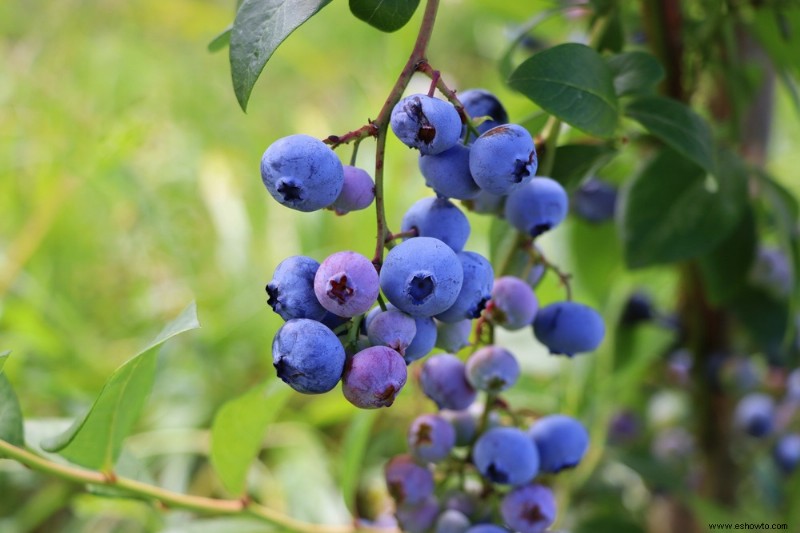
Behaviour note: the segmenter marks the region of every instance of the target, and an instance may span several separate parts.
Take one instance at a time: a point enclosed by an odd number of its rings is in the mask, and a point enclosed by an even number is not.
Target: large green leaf
[[[558,181],[569,191],[577,187],[580,182],[608,161],[617,151],[607,144],[571,144],[557,147],[550,177]]]
[[[351,11],[356,17],[383,32],[393,32],[405,26],[413,15],[419,4],[419,0],[349,0],[349,6]]]
[[[332,0],[245,0],[238,9],[234,22],[230,39],[230,59],[233,87],[241,108],[246,110],[252,89],[268,60],[280,44],[296,29],[328,4]]]
[[[376,410],[362,410],[354,414],[344,436],[340,461],[342,465],[340,487],[347,506],[352,512],[356,513],[356,504],[355,500],[363,467],[363,461],[377,414]]]
[[[51,452],[58,452],[72,462],[90,468],[111,471],[120,453],[123,441],[131,431],[151,390],[155,375],[157,348],[167,340],[183,332],[200,327],[196,314],[196,307],[193,302],[174,320],[167,325],[144,349],[117,369],[108,380],[87,414],[75,422],[66,432],[42,442],[42,449]]]
[[[614,134],[618,121],[618,106],[610,67],[596,51],[582,44],[568,43],[550,48],[531,57],[518,66],[509,79],[509,86],[523,94],[545,110],[565,122],[590,134],[607,138]]]
[[[640,51],[632,51],[615,55],[607,59],[612,72],[614,88],[618,96],[625,96],[633,94],[651,92],[664,77],[666,73],[656,57],[651,54]]]
[[[15,393],[7,377],[4,373],[0,373],[0,439],[16,446],[24,446],[24,441],[23,418],[20,406]]]
[[[9,356],[11,352],[9,350],[5,350],[7,351],[0,352],[0,372],[2,372],[5,363]]]
[[[664,149],[644,168],[642,172],[623,188],[620,200],[618,224],[626,261],[630,268],[634,268],[689,259],[703,254],[712,249],[725,238],[738,222],[746,200],[746,175],[731,156],[724,157],[719,176],[715,178],[708,174],[700,167],[670,149]]]
[[[699,263],[707,298],[715,305],[719,305],[735,297],[745,286],[756,255],[757,238],[755,221],[752,210],[748,206],[735,229],[717,246],[700,258]]]
[[[244,492],[247,471],[260,450],[265,429],[276,418],[288,398],[292,389],[280,381],[274,380],[267,386],[257,386],[244,394],[227,402],[220,408],[213,421],[211,433],[211,448],[210,459],[227,491],[237,496]]]
[[[684,156],[702,167],[710,173],[716,173],[713,144],[711,130],[706,121],[683,103],[669,98],[658,96],[642,96],[630,102],[625,109],[625,114],[640,123],[647,131]]]

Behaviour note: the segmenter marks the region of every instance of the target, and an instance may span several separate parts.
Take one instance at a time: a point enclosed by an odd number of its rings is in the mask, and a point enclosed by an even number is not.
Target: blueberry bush
[[[800,6],[789,0],[570,0],[523,2],[412,0],[240,0],[232,23],[207,45],[212,53],[228,48],[234,98],[222,83],[222,64],[186,66],[176,78],[137,78],[150,65],[174,57],[148,41],[129,58],[106,33],[108,52],[90,47],[89,78],[103,73],[115,127],[98,134],[87,124],[106,119],[108,110],[47,93],[53,82],[22,75],[20,86],[0,75],[0,98],[12,103],[0,116],[14,127],[0,161],[18,172],[0,206],[11,214],[0,248],[0,342],[0,393],[0,531],[232,531],[469,533],[494,532],[700,532],[716,521],[800,525],[800,269],[800,189],[791,139],[797,137]],[[39,64],[53,43],[0,22],[0,45],[12,54],[11,74]],[[184,12],[145,0],[125,32],[138,47],[138,22]],[[118,54],[139,64],[130,79],[106,73]],[[138,352],[155,313],[172,319]],[[38,117],[36,103],[47,96],[66,117]],[[87,195],[65,214],[58,213],[77,188]],[[0,7],[27,29],[22,6]],[[85,135],[53,138],[43,123],[64,134],[77,126]],[[37,159],[34,151],[51,149],[65,160]],[[165,88],[175,99],[139,99]],[[42,129],[42,146],[29,140],[35,125]],[[85,95],[71,77],[63,90]],[[207,121],[197,132],[190,127],[199,115]],[[44,19],[57,28],[58,13]]]

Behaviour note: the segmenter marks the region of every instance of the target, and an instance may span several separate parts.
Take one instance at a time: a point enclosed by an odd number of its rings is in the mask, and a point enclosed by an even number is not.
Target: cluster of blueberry
[[[538,417],[526,431],[514,425],[503,424],[495,411],[483,409],[475,402],[478,391],[492,398],[514,385],[520,375],[520,367],[514,355],[499,346],[489,345],[477,350],[464,362],[450,354],[438,354],[427,359],[422,368],[420,378],[422,390],[440,408],[437,414],[422,414],[412,422],[408,431],[409,453],[393,457],[384,468],[387,488],[397,504],[396,517],[403,531],[414,533],[488,533],[513,531],[532,533],[545,531],[555,520],[557,506],[550,487],[533,482],[539,473],[553,474],[577,465],[587,451],[589,440],[587,431],[579,421],[564,415]],[[458,471],[456,487],[448,491],[454,480],[446,475],[453,470]],[[475,477],[480,479],[472,492],[468,487]],[[430,465],[442,467],[436,477]],[[444,496],[440,499],[435,496],[436,491]],[[440,486],[435,490],[437,477]]]

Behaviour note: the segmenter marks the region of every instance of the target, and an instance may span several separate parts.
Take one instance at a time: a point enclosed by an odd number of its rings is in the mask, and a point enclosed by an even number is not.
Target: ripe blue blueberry
[[[583,182],[572,195],[572,211],[579,217],[591,223],[600,223],[615,219],[614,218],[617,200],[617,191],[614,186],[604,181],[597,178],[590,178]]]
[[[397,395],[406,383],[407,371],[405,362],[398,352],[384,346],[373,346],[360,351],[347,360],[342,378],[342,390],[345,398],[358,408],[370,409],[391,406]]]
[[[433,526],[439,514],[440,507],[437,499],[433,495],[419,504],[405,504],[397,507],[395,514],[399,525],[404,533],[427,533]]]
[[[750,393],[741,398],[736,407],[734,413],[734,421],[736,426],[748,434],[755,437],[763,437],[770,433],[773,429],[775,420],[775,404],[773,399],[768,395],[761,393]]]
[[[344,181],[343,166],[334,152],[324,142],[307,135],[297,134],[279,139],[270,145],[264,153],[261,160],[261,171],[262,181],[271,195],[280,203],[293,209],[305,212],[314,211],[331,205],[339,195],[343,187]]]
[[[800,464],[800,433],[790,433],[780,437],[775,444],[773,451],[773,456],[776,463],[781,470],[787,474],[793,472]]]
[[[409,147],[418,149],[422,154],[437,154],[443,152],[458,143],[462,125],[460,116],[454,106],[448,102],[422,94],[414,94],[404,98],[398,102],[391,113],[390,122],[391,129],[400,140]]]
[[[589,435],[584,426],[577,420],[571,417],[563,415],[549,415],[536,420],[531,426],[528,433],[532,438],[537,448],[539,455],[541,472],[556,473],[564,469],[575,467],[586,453],[589,443]]]
[[[502,347],[491,345],[480,349],[470,356],[466,363],[466,373],[468,381],[475,389],[493,393],[497,393],[507,389],[515,384],[520,374],[520,366],[515,356]]]
[[[411,424],[407,435],[407,439],[410,452],[416,459],[422,462],[439,462],[447,458],[455,445],[456,435],[454,427],[443,417],[437,414],[424,414],[417,417]]]
[[[563,187],[556,181],[546,177],[537,177],[515,191],[508,196],[505,206],[505,216],[508,222],[521,232],[534,237],[554,228],[562,222],[566,216],[568,209],[568,199],[567,194]]]
[[[435,524],[434,533],[464,533],[470,528],[471,523],[468,517],[463,513],[454,509],[447,509],[440,514]]]
[[[470,527],[465,533],[509,533],[509,530],[503,527],[497,525],[484,523],[485,524],[480,524]]]
[[[370,309],[377,299],[379,288],[379,277],[371,261],[362,255],[351,251],[344,251],[332,254],[322,262],[315,276],[314,289],[317,298],[321,305],[331,312],[342,317],[351,317],[364,313]]]
[[[469,339],[472,329],[472,320],[467,319],[453,323],[448,323],[436,321],[437,335],[435,346],[447,352],[456,353],[465,347],[470,345]]]
[[[452,354],[439,354],[426,359],[420,374],[420,382],[424,394],[434,401],[440,409],[447,409],[460,410],[468,408],[476,398],[476,392],[467,380],[465,366],[463,362]]]
[[[447,199],[434,197],[419,199],[410,207],[404,215],[401,224],[401,232],[416,230],[418,236],[435,238],[443,242],[456,252],[460,252],[468,239],[470,232],[470,225],[468,219],[460,209]]]
[[[487,479],[495,483],[513,485],[522,485],[527,483],[535,477],[539,469],[539,460],[538,453],[531,438],[522,430],[512,427],[495,427],[482,434],[476,442],[473,451],[473,462],[480,473]]]
[[[456,323],[462,320],[478,318],[482,312],[490,298],[494,279],[494,273],[490,262],[478,253],[468,251],[457,254],[462,267],[464,278],[461,289],[454,303],[445,311],[435,316],[442,322]]]
[[[491,301],[487,308],[487,315],[493,323],[508,330],[517,330],[532,324],[538,308],[538,300],[531,286],[521,279],[513,276],[504,276],[495,280],[492,290]]]
[[[311,394],[324,393],[334,388],[341,378],[345,364],[345,353],[341,343],[334,333],[321,323],[310,319],[299,318],[289,320],[277,331],[272,344],[273,365],[276,370],[278,377],[298,392]]]
[[[482,191],[472,178],[469,167],[469,148],[460,143],[439,154],[433,155],[421,155],[419,159],[419,168],[425,179],[426,185],[434,190],[440,196],[464,200],[475,198]]]
[[[492,194],[482,189],[479,194],[473,198],[461,202],[467,209],[474,213],[481,214],[495,215],[500,217],[504,216],[504,207],[507,196],[503,195],[498,195]]]
[[[388,300],[399,309],[415,317],[435,315],[444,311],[455,302],[463,281],[463,270],[454,251],[440,240],[429,237],[416,237],[403,242],[388,252],[380,273],[380,286]]]
[[[370,342],[374,345],[380,345],[387,346],[398,352],[401,356],[405,356],[406,350],[413,340],[416,334],[416,324],[415,319],[404,313],[396,309],[387,309],[387,311],[377,313],[367,325],[367,334]]]
[[[439,413],[444,419],[451,423],[455,431],[455,446],[465,446],[469,445],[477,434],[479,420],[475,412],[471,409],[466,409],[458,410],[442,409]]]
[[[496,195],[506,195],[518,189],[531,180],[537,171],[538,163],[534,143],[530,134],[524,127],[514,124],[506,124],[490,129],[475,140],[470,150],[470,171],[475,182],[484,190]]]
[[[310,257],[302,256],[292,256],[282,261],[276,268],[272,279],[267,285],[268,303],[273,310],[285,320],[296,318],[306,318],[314,320],[322,320],[327,312],[319,303],[315,295],[313,286],[315,275],[320,263]]]
[[[471,119],[475,119],[481,117],[491,117],[479,124],[476,128],[480,135],[497,126],[508,123],[508,115],[502,104],[496,96],[490,92],[484,89],[471,89],[462,91],[458,96],[460,101]],[[462,132],[463,137],[466,132]]]
[[[537,313],[533,323],[533,328],[536,338],[554,354],[564,354],[571,357],[577,353],[594,351],[603,340],[605,329],[603,320],[599,313],[590,307],[576,302],[564,301],[551,304],[540,309]]]
[[[501,514],[505,523],[518,533],[543,533],[554,523],[556,516],[556,501],[551,489],[542,485],[532,484],[515,488],[504,497],[500,506]]]
[[[415,505],[424,501],[434,493],[434,478],[430,469],[417,463],[408,453],[394,457],[385,464],[384,475],[389,493],[398,505]]]
[[[366,208],[373,202],[375,195],[375,188],[373,180],[365,170],[353,166],[345,165],[343,168],[343,175],[344,179],[342,189],[339,195],[331,206],[337,214],[345,214],[351,211],[361,210]]]

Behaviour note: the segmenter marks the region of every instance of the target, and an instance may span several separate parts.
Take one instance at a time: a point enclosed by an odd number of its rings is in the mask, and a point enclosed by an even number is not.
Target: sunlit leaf
[[[4,373],[0,373],[0,439],[16,446],[24,446],[23,415],[17,397],[7,377]]]
[[[405,26],[411,18],[419,4],[419,0],[349,0],[349,6],[351,11],[356,17],[374,27],[384,32],[393,32]]]
[[[0,373],[1,373],[4,367],[5,363],[9,356],[11,352],[11,351],[7,350],[6,351],[0,352]]]
[[[232,30],[232,26],[233,25],[229,26],[212,39],[207,46],[208,51],[213,53],[221,50],[230,44],[230,38]]]

